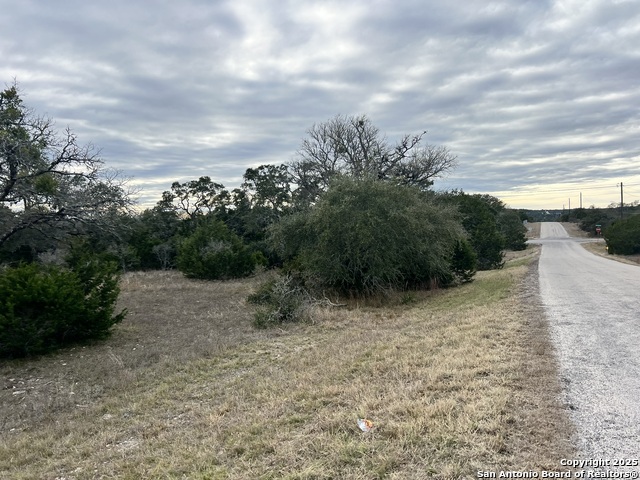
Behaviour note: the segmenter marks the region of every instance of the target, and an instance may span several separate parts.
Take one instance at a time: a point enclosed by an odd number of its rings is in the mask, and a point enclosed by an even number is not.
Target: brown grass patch
[[[527,229],[526,237],[529,239],[533,239],[541,237],[540,236],[540,222],[534,222],[530,223],[527,223],[526,227]]]
[[[577,223],[571,222],[560,222],[565,229],[571,238],[572,237],[585,238],[590,237],[590,234],[581,229]]]
[[[532,261],[536,259],[541,249],[541,245],[532,244],[527,246],[525,250],[517,251],[512,251],[508,250],[504,251],[504,256],[503,258],[506,264],[510,266],[519,265],[523,265],[528,264]]]
[[[244,299],[259,279],[225,282],[194,282],[174,273],[135,274],[124,277],[121,303],[133,312],[105,342],[36,359],[5,363],[0,370],[7,380],[1,394],[0,474],[8,478],[82,479],[95,478],[309,478],[475,478],[477,470],[559,469],[560,458],[571,458],[570,427],[557,397],[559,391],[554,360],[537,297],[535,263],[524,257],[510,261],[504,270],[478,273],[476,281],[456,289],[415,293],[408,301],[389,307],[359,307],[319,312],[315,325],[294,325],[283,329],[253,330]],[[363,416],[372,419],[376,428],[365,434],[359,430],[355,421]]]

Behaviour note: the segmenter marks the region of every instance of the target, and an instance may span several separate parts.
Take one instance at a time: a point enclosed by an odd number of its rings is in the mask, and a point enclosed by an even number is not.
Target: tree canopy
[[[224,209],[229,201],[229,194],[223,185],[212,181],[209,176],[202,176],[197,180],[193,180],[183,183],[177,182],[173,182],[169,191],[163,192],[162,199],[158,204],[160,208],[180,214],[186,214],[189,218],[193,219],[200,215],[208,214],[221,209]]]
[[[343,116],[339,115],[325,122],[313,125],[308,131],[308,137],[304,139],[295,159],[290,163],[290,169],[299,190],[298,196],[314,202],[322,192],[326,191],[332,179],[339,175],[346,176],[357,179],[370,178],[380,180],[391,180],[399,184],[426,189],[432,185],[434,179],[445,174],[456,165],[456,157],[444,146],[423,145],[422,141],[426,131],[416,135],[407,134],[394,144],[390,143],[366,115],[354,116]]]
[[[451,284],[459,274],[461,281],[469,281],[475,268],[475,260],[453,264],[454,255],[464,256],[464,252],[455,252],[466,239],[454,208],[443,204],[434,196],[421,191],[417,188],[369,179],[358,180],[353,178],[343,177],[332,182],[330,188],[310,210],[289,216],[271,227],[271,243],[289,263],[289,267],[302,272],[309,280],[334,289],[342,293],[371,294],[390,288],[400,289]]]
[[[38,243],[62,241],[66,235],[79,233],[90,227],[107,228],[109,215],[115,211],[127,210],[132,204],[131,192],[127,190],[124,180],[115,172],[105,168],[97,150],[92,145],[80,146],[75,134],[68,128],[61,135],[56,131],[52,120],[37,116],[22,103],[17,86],[13,85],[0,93],[0,249],[15,250],[26,245],[34,248]]]

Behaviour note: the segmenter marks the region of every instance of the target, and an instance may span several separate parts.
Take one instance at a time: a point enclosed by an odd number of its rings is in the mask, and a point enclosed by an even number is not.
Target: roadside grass
[[[630,255],[612,255],[608,253],[606,245],[604,241],[597,242],[583,243],[582,246],[590,252],[600,256],[606,258],[624,263],[635,265],[640,265],[640,254]]]
[[[506,251],[504,256],[505,268],[512,268],[516,266],[529,265],[532,261],[536,260],[540,252],[541,248],[539,245],[531,244],[533,245],[527,245],[526,249],[521,251]]]
[[[121,302],[132,312],[109,340],[35,359],[4,363],[0,368],[5,384],[1,392],[0,477],[17,479],[160,478],[220,479],[439,478],[476,478],[476,471],[523,470],[561,470],[559,460],[574,455],[569,439],[573,433],[565,409],[558,401],[560,389],[546,324],[536,297],[535,246],[510,259],[503,270],[478,273],[475,281],[454,289],[416,293],[384,308],[351,304],[347,308],[317,311],[315,323],[258,331],[251,326],[251,312],[243,299],[260,283],[260,278],[228,282],[197,282],[173,273],[128,274],[123,280]],[[360,432],[356,420],[365,417],[375,422],[369,433]]]
[[[578,223],[572,222],[560,222],[565,229],[570,237],[586,238],[590,238],[590,234],[581,229]]]
[[[529,222],[526,227],[527,228],[526,237],[529,239],[539,238],[540,236],[540,229],[541,227],[540,222]]]

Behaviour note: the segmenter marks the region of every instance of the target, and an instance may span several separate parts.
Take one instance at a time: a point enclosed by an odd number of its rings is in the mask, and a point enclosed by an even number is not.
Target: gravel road
[[[565,394],[564,401],[569,405],[578,435],[577,446],[584,459],[638,459],[640,455],[640,267],[621,263],[594,255],[586,251],[579,243],[587,239],[570,238],[563,226],[558,223],[541,223],[540,239],[529,242],[543,244],[539,265],[539,280],[541,297],[551,328],[551,335],[557,351]]]

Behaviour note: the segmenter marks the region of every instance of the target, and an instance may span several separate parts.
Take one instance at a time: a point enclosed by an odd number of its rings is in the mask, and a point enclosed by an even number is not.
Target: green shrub
[[[272,302],[273,298],[273,291],[275,286],[278,279],[276,278],[272,278],[262,283],[255,292],[254,292],[247,297],[247,301],[251,304],[256,305],[266,305]]]
[[[206,218],[197,226],[191,235],[180,242],[178,249],[177,263],[178,269],[184,273],[187,277],[205,279],[223,279],[244,277],[250,275],[254,270],[256,265],[265,263],[264,256],[259,252],[253,252],[245,246],[239,237],[229,230],[227,226],[219,220]]]
[[[471,281],[476,272],[477,258],[476,254],[467,240],[461,240],[457,242],[452,255],[451,264],[451,268],[455,278],[458,283],[466,283]]]
[[[251,303],[260,305],[254,316],[254,325],[261,328],[279,324],[303,321],[309,319],[309,310],[314,300],[302,284],[299,278],[287,274],[275,279],[269,280],[259,287],[258,291],[250,295],[247,300]]]
[[[617,221],[609,227],[605,229],[604,235],[607,245],[609,254],[613,254],[630,255],[640,253],[640,215],[636,215],[627,219]]]
[[[503,268],[503,251],[506,245],[505,237],[500,231],[497,219],[498,215],[503,209],[500,202],[497,198],[487,195],[474,194],[472,195],[461,192],[453,192],[450,196],[450,200],[457,205],[462,217],[462,224],[468,235],[469,243],[477,255],[477,270],[485,270]]]
[[[505,248],[515,251],[525,250],[527,246],[526,240],[526,228],[523,224],[518,213],[513,210],[503,210],[498,215],[498,224],[500,231],[504,237],[505,244]]]
[[[45,353],[68,344],[89,339],[99,339],[107,336],[111,327],[122,320],[126,314],[124,310],[116,315],[112,315],[119,291],[116,265],[83,257],[73,269],[50,265],[28,264],[0,271],[0,357],[18,357]]]
[[[450,260],[457,242],[465,236],[453,208],[441,205],[434,197],[414,188],[376,180],[343,178],[333,182],[330,188],[310,211],[288,217],[272,228],[270,240],[290,269],[301,272],[313,283],[342,293],[361,295],[376,295],[388,289],[405,289],[448,284],[453,281]]]

